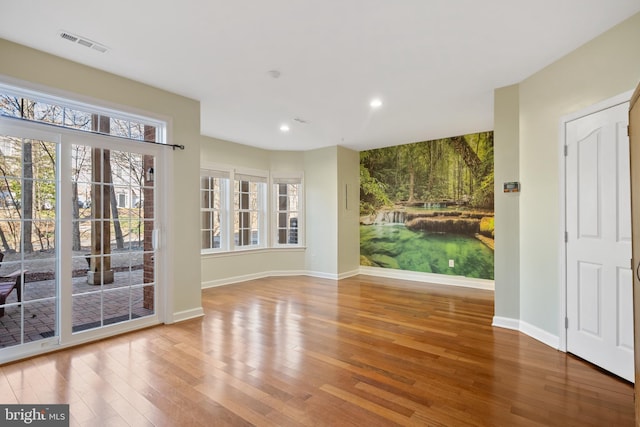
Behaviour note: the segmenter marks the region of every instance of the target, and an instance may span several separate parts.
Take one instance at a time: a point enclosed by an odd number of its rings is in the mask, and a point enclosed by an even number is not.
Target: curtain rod
[[[14,119],[12,120],[20,121],[42,125],[50,127],[59,128],[77,132],[108,137],[113,138],[122,139],[135,142],[139,142],[158,145],[166,147],[171,147],[175,151],[176,149],[185,150],[185,146],[181,144],[168,144],[152,141],[131,138],[94,131],[86,130],[63,126],[58,124],[39,121],[21,117],[18,117],[1,114],[2,118]]]

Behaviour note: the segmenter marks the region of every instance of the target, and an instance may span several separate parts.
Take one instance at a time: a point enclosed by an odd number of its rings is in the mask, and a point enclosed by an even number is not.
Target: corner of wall
[[[359,152],[342,147],[338,147],[338,195],[339,199],[338,206],[338,249],[337,253],[338,271],[339,276],[358,270],[360,261],[359,256],[360,251],[359,228]]]
[[[307,250],[305,254],[305,270],[325,274],[338,275],[338,202],[339,198],[338,191],[338,154],[336,146],[306,151],[304,155],[305,173],[305,211],[307,227],[305,231]]]
[[[494,105],[494,168],[495,190],[495,273],[495,314],[497,318],[520,319],[520,297],[519,214],[519,193],[504,193],[502,187],[504,182],[519,181],[520,172],[519,167],[519,85],[513,85],[495,90]]]

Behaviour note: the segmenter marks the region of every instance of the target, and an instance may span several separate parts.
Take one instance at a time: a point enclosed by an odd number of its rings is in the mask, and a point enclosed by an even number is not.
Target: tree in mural
[[[390,206],[391,202],[383,189],[383,184],[371,176],[368,169],[361,164],[360,167],[360,211],[365,214],[371,214],[377,210],[384,206]]]
[[[361,171],[361,180],[364,176],[362,191],[370,196],[362,201],[361,211],[363,215],[371,210],[373,194],[378,201],[377,207],[384,206],[387,199],[393,203],[407,205],[430,203],[438,203],[488,209],[493,208],[493,132],[473,134],[366,151],[361,153],[361,167],[367,171]]]

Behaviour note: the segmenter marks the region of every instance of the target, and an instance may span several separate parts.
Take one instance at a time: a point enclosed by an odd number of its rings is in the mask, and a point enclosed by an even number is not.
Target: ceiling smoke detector
[[[108,48],[103,45],[93,41],[87,38],[83,37],[64,31],[60,31],[59,36],[63,39],[97,51],[103,53],[107,52]]]

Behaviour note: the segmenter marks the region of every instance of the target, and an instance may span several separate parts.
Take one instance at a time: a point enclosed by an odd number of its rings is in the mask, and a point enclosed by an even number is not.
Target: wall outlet
[[[455,264],[453,259],[449,259],[449,266],[450,268],[454,268]]]

